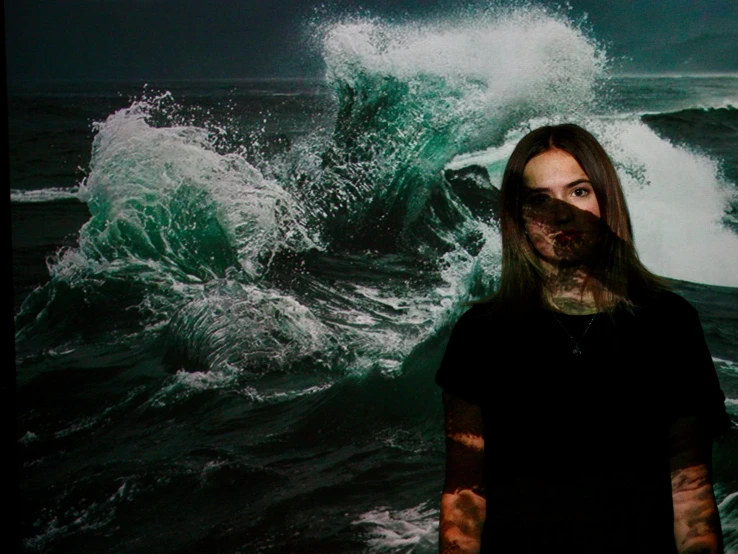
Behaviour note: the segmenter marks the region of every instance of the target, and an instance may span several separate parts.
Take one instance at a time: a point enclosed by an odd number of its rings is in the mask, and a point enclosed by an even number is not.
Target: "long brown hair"
[[[541,127],[527,134],[516,146],[506,166],[501,187],[501,201],[500,222],[502,241],[502,269],[498,291],[491,299],[501,307],[517,311],[543,306],[545,276],[542,264],[526,235],[523,220],[524,183],[523,174],[526,164],[533,158],[552,149],[562,150],[574,157],[589,178],[599,205],[600,215],[605,231],[589,273],[593,276],[591,284],[597,308],[611,313],[619,306],[631,308],[653,292],[668,288],[664,280],[650,272],[640,261],[635,248],[631,222],[622,188],[614,166],[602,146],[589,132],[574,124]]]

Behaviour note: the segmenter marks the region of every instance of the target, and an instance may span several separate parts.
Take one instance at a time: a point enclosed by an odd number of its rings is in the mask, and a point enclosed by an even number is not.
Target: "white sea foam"
[[[241,283],[237,281],[225,279],[212,282],[204,289],[202,294],[194,297],[176,313],[170,322],[168,332],[177,345],[180,352],[205,365],[211,370],[235,367],[264,370],[268,368],[280,367],[285,368],[305,357],[327,350],[327,342],[331,336],[331,331],[312,311],[293,296],[272,288]]]
[[[530,7],[513,11],[490,11],[460,20],[447,20],[425,25],[394,25],[374,20],[362,20],[330,25],[324,30],[323,49],[329,79],[351,81],[361,73],[357,68],[380,75],[390,75],[407,80],[419,75],[429,75],[479,84],[476,100],[484,104],[489,112],[497,114],[501,106],[535,103],[539,110],[557,112],[586,110],[594,99],[596,79],[603,74],[605,63],[604,52],[569,21],[537,8]],[[469,95],[464,101],[471,104],[476,99]]]
[[[53,202],[74,200],[78,200],[79,187],[52,187],[41,189],[24,190],[18,189],[11,189],[11,202],[16,203],[36,203]]]
[[[437,551],[438,515],[438,509],[429,507],[427,503],[405,510],[394,510],[385,507],[381,507],[362,514],[352,523],[358,527],[364,529],[368,536],[367,542],[372,553],[390,553],[417,554]]]
[[[88,500],[83,498],[77,505],[69,506],[64,510],[54,508],[43,511],[41,518],[33,523],[38,534],[23,541],[25,547],[31,551],[46,551],[49,544],[59,537],[68,537],[75,534],[89,532],[106,528],[114,521],[118,506],[131,501],[136,491],[135,485],[128,479],[122,479],[120,486],[111,496],[98,502]]]
[[[302,389],[294,389],[282,391],[270,392],[259,392],[255,387],[246,387],[241,393],[254,402],[263,403],[279,402],[291,400],[324,392],[333,386],[331,383],[327,384],[312,386]]]
[[[237,372],[215,371],[191,371],[179,370],[150,400],[150,406],[157,408],[162,408],[177,401],[181,401],[192,396],[198,392],[209,390],[229,388],[236,382]]]
[[[26,431],[25,435],[19,439],[19,443],[24,444],[29,444],[38,441],[39,439],[38,435],[30,431]]]
[[[659,274],[678,279],[722,286],[738,286],[738,237],[721,222],[731,193],[720,179],[717,164],[707,156],[696,154],[660,138],[644,124],[638,121],[593,124],[593,131],[599,134],[603,144],[619,167],[632,218],[637,245],[641,258],[648,267]]]
[[[116,112],[105,121],[97,124],[97,134],[94,141],[90,175],[80,188],[79,197],[99,210],[104,209],[100,216],[132,226],[146,227],[145,206],[158,207],[166,213],[171,209],[170,203],[188,189],[200,190],[211,198],[217,207],[216,215],[238,252],[242,269],[254,278],[261,270],[257,257],[269,257],[282,246],[289,244],[292,249],[314,248],[318,246],[299,221],[299,210],[291,196],[276,183],[266,179],[238,153],[220,154],[212,148],[210,131],[204,128],[189,126],[154,127],[147,122],[148,113],[169,97],[168,93],[151,100],[135,102],[130,108]],[[84,228],[80,240],[85,243],[87,237]],[[141,230],[141,239],[146,238],[146,232]],[[119,232],[113,227],[111,233]]]
[[[738,362],[712,357],[713,361],[718,369],[721,371],[730,371],[738,374]]]
[[[62,438],[91,428],[97,424],[100,419],[96,416],[92,416],[86,417],[74,421],[66,427],[58,431],[53,435],[57,438]]]

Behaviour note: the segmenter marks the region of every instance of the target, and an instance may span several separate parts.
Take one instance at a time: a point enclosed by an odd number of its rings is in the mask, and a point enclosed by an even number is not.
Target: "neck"
[[[600,311],[595,301],[592,284],[592,277],[583,267],[569,268],[551,267],[544,288],[544,301],[548,308],[564,313],[573,315],[592,314]]]

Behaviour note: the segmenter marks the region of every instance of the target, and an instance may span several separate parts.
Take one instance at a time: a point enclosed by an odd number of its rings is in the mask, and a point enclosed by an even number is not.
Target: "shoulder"
[[[473,355],[481,348],[486,348],[491,337],[499,337],[501,333],[506,327],[504,319],[492,304],[485,303],[476,303],[467,309],[452,326],[447,346],[445,358]]]
[[[511,318],[493,302],[482,302],[473,304],[461,315],[457,321],[454,328],[455,331],[461,329],[467,331],[478,329],[490,330],[490,328],[503,327],[509,323]]]
[[[675,311],[679,311],[696,312],[696,309],[683,297],[671,291],[661,291],[653,297],[656,305],[664,309],[667,309]]]
[[[459,321],[470,322],[482,321],[495,319],[495,315],[499,315],[495,305],[493,302],[481,302],[472,304],[460,317]]]
[[[650,296],[648,300],[641,305],[639,311],[643,311],[651,316],[666,320],[673,320],[673,318],[680,320],[684,318],[692,318],[697,316],[697,310],[683,297],[671,291],[660,291]]]
[[[702,327],[698,312],[686,299],[679,295],[670,291],[657,291],[640,302],[630,310],[625,308],[617,311],[614,315],[614,320],[618,329],[629,340],[633,340],[644,348],[651,348],[661,343],[668,352],[677,352],[678,348],[677,343],[683,340],[688,344],[692,344],[694,339],[702,335]]]

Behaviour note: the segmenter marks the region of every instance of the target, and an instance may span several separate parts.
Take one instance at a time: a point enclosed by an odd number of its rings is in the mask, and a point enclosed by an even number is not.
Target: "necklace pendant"
[[[557,316],[555,312],[550,312],[557,322],[561,327],[566,334],[571,340],[574,343],[574,347],[572,351],[572,356],[578,357],[582,355],[582,351],[579,347],[579,343],[583,340],[592,325],[593,322],[597,315],[597,312],[593,315],[584,331],[578,341],[572,336]]]

